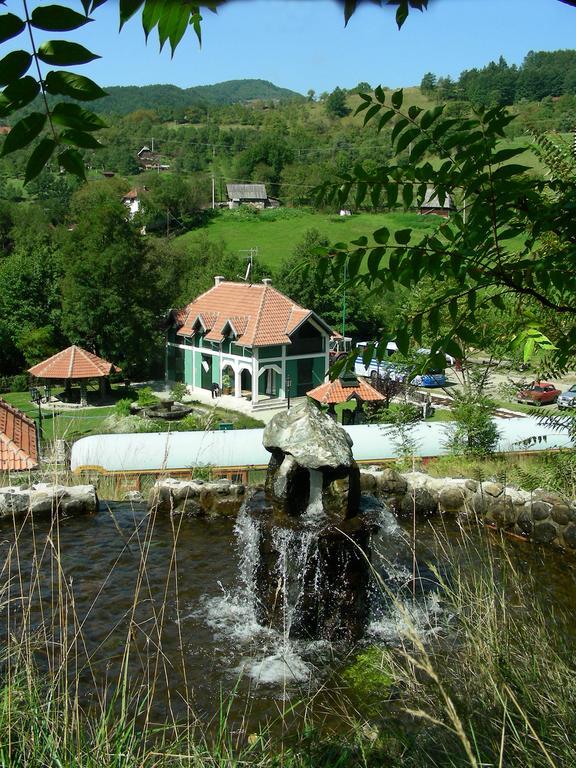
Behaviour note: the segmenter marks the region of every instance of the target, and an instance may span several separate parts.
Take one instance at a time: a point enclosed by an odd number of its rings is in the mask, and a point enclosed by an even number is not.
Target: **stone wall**
[[[21,517],[28,514],[50,516],[60,515],[64,517],[98,513],[99,503],[95,487],[91,485],[83,485],[66,487],[57,484],[37,483],[29,486],[12,486],[0,488],[0,518],[7,517]]]
[[[399,515],[412,515],[414,510],[419,517],[437,514],[445,514],[478,520],[527,538],[536,543],[551,544],[576,551],[576,503],[557,493],[539,489],[530,492],[493,482],[483,482],[467,479],[435,478],[420,472],[399,473],[392,469],[372,468],[361,472],[361,488],[383,500]]]
[[[245,494],[245,487],[240,484],[234,484],[226,479],[208,482],[200,480],[179,480],[171,478],[166,478],[155,483],[150,492],[148,500],[148,509],[155,509],[159,512],[194,517],[216,517],[233,516],[237,514],[244,500]]]

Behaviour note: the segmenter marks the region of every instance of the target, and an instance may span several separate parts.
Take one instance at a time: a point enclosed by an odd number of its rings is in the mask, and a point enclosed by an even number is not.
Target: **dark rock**
[[[555,525],[550,522],[539,522],[534,527],[532,538],[535,543],[549,544],[555,541],[558,537],[558,531]]]
[[[566,546],[572,549],[576,549],[576,524],[571,523],[563,530],[562,535],[563,541]]]
[[[498,527],[504,528],[508,528],[516,522],[516,514],[511,499],[505,495],[488,504],[488,514]]]
[[[552,504],[544,501],[532,501],[532,516],[534,521],[541,521],[545,520],[549,518],[552,510]]]
[[[408,491],[401,501],[398,510],[403,516],[410,516],[415,513],[418,516],[428,516],[436,513],[438,508],[438,504],[436,499],[429,490],[424,487],[417,487]]]
[[[517,515],[516,526],[518,531],[521,535],[530,536],[532,535],[534,525],[533,523],[531,514],[529,509],[524,509]]]
[[[568,524],[571,520],[570,509],[566,504],[560,504],[553,507],[551,512],[551,516],[553,521],[563,526]]]
[[[467,495],[461,486],[448,485],[441,489],[438,499],[438,505],[441,512],[452,514],[456,514],[462,511],[465,505],[467,499]]]

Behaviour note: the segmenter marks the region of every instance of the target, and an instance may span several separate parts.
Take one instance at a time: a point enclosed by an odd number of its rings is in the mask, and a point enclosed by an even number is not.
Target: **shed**
[[[450,214],[456,209],[450,194],[445,194],[443,202],[441,202],[439,196],[432,187],[429,187],[419,209],[419,213],[422,215],[437,215],[449,218]]]
[[[365,402],[384,402],[386,397],[365,381],[359,378],[352,372],[345,372],[335,380],[327,382],[307,392],[307,396],[321,404],[328,405],[328,411],[331,415],[335,415],[335,408],[337,404],[355,401],[360,405]],[[353,419],[355,414],[350,414]],[[344,411],[342,417],[344,418]]]
[[[253,184],[226,184],[228,203],[228,207],[233,208],[246,204],[260,208],[264,208],[271,204],[268,197],[265,184],[260,183]]]

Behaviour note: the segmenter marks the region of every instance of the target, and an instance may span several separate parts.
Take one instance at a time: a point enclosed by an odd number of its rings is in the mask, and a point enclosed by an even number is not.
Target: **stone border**
[[[481,482],[470,479],[436,478],[420,472],[398,473],[395,469],[376,467],[361,471],[361,488],[386,502],[395,513],[401,516],[415,515],[422,517],[436,514],[475,519],[541,544],[549,544],[576,551],[576,503],[560,494],[539,488],[531,492],[489,481]]]

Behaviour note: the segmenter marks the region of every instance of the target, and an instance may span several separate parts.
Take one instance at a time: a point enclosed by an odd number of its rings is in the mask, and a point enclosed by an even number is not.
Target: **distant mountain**
[[[195,105],[225,105],[255,101],[285,101],[295,99],[304,99],[303,95],[294,91],[279,87],[268,81],[259,79],[245,79],[228,81],[212,85],[198,86],[183,89],[173,85],[123,86],[113,86],[105,88],[107,96],[91,103],[93,111],[123,115],[142,109],[183,109]]]

